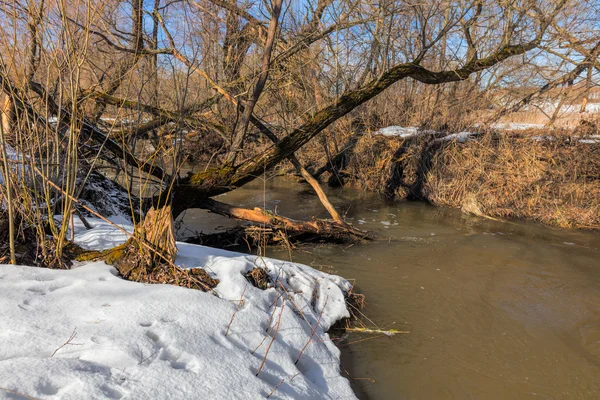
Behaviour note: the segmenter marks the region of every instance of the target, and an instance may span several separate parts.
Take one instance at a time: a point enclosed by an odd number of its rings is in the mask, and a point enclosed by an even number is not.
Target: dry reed
[[[595,229],[600,228],[600,153],[598,144],[580,142],[567,134],[554,133],[540,138],[525,134],[492,138],[464,143],[450,143],[435,155],[424,186],[424,194],[433,204],[459,208],[466,212],[493,217],[529,219],[561,227]]]

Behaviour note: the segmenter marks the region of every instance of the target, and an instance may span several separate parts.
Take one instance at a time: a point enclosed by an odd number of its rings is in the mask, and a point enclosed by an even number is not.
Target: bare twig
[[[246,287],[244,287],[244,289],[239,301],[238,305],[235,310],[227,327],[225,334],[225,336],[227,336],[231,325],[238,311],[242,308],[244,301],[244,296],[246,289]]]
[[[258,370],[255,375],[258,376],[264,366],[265,363],[269,352],[272,345],[275,340],[277,334],[280,327],[281,319],[281,317],[285,308],[285,301],[282,302],[281,310],[279,314],[278,321],[275,330],[273,334],[272,339],[267,348],[264,356]]]
[[[72,343],[72,341],[76,336],[77,335],[76,328],[75,328],[72,333],[68,340],[55,350],[50,357],[51,358],[60,350],[64,347],[68,345],[80,346],[84,344],[80,343]]]
[[[21,397],[30,400],[37,400],[37,398],[32,397],[16,391],[15,390],[7,389],[9,388],[0,387],[0,390],[13,394],[19,397],[19,398]]]
[[[314,336],[317,329],[320,324],[324,311],[325,311],[329,296],[327,296],[325,302],[321,311],[317,322],[313,328],[311,332],[309,339],[300,352],[297,359],[294,364],[297,364],[300,360],[301,356],[305,350],[312,340],[313,336]]]
[[[273,389],[266,398],[270,398],[280,386],[284,383],[285,379],[284,377]],[[291,379],[289,380],[291,381],[297,376],[300,374],[298,373],[294,375],[293,375]]]

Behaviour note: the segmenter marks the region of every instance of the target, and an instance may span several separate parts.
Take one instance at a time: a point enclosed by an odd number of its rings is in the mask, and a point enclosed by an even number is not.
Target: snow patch
[[[390,137],[398,137],[405,138],[418,135],[419,131],[419,127],[410,127],[392,126],[382,128],[372,134],[376,135],[380,135]]]
[[[600,139],[581,139],[577,142],[581,143],[588,144],[595,144],[600,143]]]
[[[201,267],[220,281],[215,289],[216,295],[169,285],[149,285],[127,281],[118,277],[115,269],[102,262],[88,263],[71,270],[52,270],[21,266],[0,265],[0,311],[0,377],[1,387],[35,398],[145,398],[160,399],[183,398],[265,398],[283,380],[272,396],[287,399],[299,398],[330,399],[355,398],[348,381],[340,375],[340,353],[325,331],[336,321],[348,315],[343,294],[352,287],[345,279],[320,272],[303,265],[182,243],[178,243],[179,252],[176,263],[183,267]],[[102,249],[121,243],[127,236],[103,221],[90,219],[94,229],[87,231],[81,225],[76,225],[76,242],[87,248]],[[257,266],[263,267],[275,283],[266,290],[255,289],[243,275]],[[10,397],[14,395],[0,390],[0,398]],[[71,342],[63,346],[74,333]],[[132,226],[122,225],[130,231]]]
[[[544,124],[522,123],[496,123],[489,126],[492,128],[498,130],[516,131],[520,130],[537,129],[542,129],[546,126]]]
[[[467,142],[474,133],[466,131],[465,131],[463,132],[462,132],[450,134],[444,137],[439,139],[441,141],[448,141],[455,140],[460,143],[464,143]]]
[[[27,167],[23,163],[23,155],[7,143],[4,143],[4,147],[4,151],[6,152],[6,157],[10,164],[9,168],[11,171],[11,173],[22,175],[23,170],[27,171]],[[4,178],[2,170],[0,172],[0,185],[4,185]],[[0,162],[3,162],[2,157],[0,154]],[[1,141],[0,146],[2,146],[3,144]]]

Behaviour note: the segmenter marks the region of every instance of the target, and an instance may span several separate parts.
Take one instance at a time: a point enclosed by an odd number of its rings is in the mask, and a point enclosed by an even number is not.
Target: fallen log
[[[370,233],[357,229],[349,225],[341,224],[337,222],[318,219],[314,219],[310,221],[300,221],[280,216],[266,210],[259,208],[250,209],[234,206],[211,199],[203,199],[200,207],[217,214],[236,219],[263,225],[272,229],[281,231],[293,235],[311,235],[315,236],[333,241],[348,242],[354,242],[362,240],[372,240],[373,238]]]

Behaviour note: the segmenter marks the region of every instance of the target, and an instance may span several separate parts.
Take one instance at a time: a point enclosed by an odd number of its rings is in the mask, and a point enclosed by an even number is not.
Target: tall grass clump
[[[560,227],[594,229],[600,228],[600,153],[598,144],[580,141],[566,133],[552,133],[541,136],[537,135],[509,135],[487,136],[482,140],[463,143],[451,142],[434,156],[424,187],[424,196],[436,205],[460,208],[466,212],[494,217],[529,219]]]

